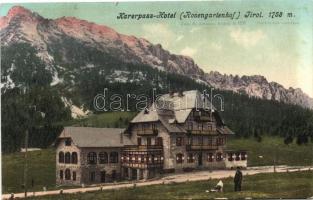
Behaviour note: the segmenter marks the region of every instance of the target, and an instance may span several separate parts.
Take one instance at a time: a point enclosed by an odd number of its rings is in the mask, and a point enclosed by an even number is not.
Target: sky
[[[47,18],[55,19],[64,16],[72,16],[108,26],[121,33],[144,38],[155,44],[159,43],[164,48],[175,54],[180,54],[192,57],[195,61],[205,72],[218,71],[223,74],[254,75],[264,75],[268,81],[275,81],[286,87],[300,88],[313,98],[313,42],[312,38],[313,30],[313,1],[307,0],[291,1],[269,0],[257,1],[251,0],[249,1],[213,1],[183,2],[125,2],[113,3],[109,2],[95,3],[44,3],[2,4],[0,8],[0,15],[4,16],[13,5],[21,5]],[[180,13],[189,11],[195,13],[211,13],[240,12],[241,16],[239,20],[221,19],[179,19]],[[151,13],[156,14],[161,11],[166,12],[177,12],[177,18],[171,19],[118,20],[117,16],[122,12],[129,14],[140,14]],[[247,11],[258,12],[262,11],[263,18],[244,18],[243,16]],[[283,18],[269,18],[269,12],[283,12]],[[293,12],[293,17],[286,16],[289,12]]]

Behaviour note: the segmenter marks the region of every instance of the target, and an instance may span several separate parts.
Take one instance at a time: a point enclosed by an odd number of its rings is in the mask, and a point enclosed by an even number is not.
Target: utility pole
[[[28,136],[29,138],[28,128],[25,133],[26,133],[25,138],[25,151],[24,160],[25,158],[24,165],[24,193],[26,199],[27,197],[27,180],[28,164],[27,156],[28,150]]]
[[[276,173],[276,169],[277,155],[277,148],[279,147],[276,146],[274,154],[274,164],[273,162],[274,166],[274,173]]]

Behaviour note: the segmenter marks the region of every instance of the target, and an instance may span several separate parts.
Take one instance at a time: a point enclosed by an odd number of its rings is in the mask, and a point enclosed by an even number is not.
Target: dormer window
[[[71,146],[71,138],[70,140],[69,138],[65,140],[65,146]]]
[[[183,138],[181,137],[177,137],[176,140],[176,146],[182,146],[183,144]]]

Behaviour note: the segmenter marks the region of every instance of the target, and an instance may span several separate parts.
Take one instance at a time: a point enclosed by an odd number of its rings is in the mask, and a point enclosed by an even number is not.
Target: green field
[[[62,125],[67,126],[80,126],[97,127],[104,128],[102,127],[115,128],[126,128],[130,120],[137,114],[134,112],[108,112],[104,113],[95,115],[92,115],[87,118],[82,118],[69,121],[62,124]]]
[[[34,190],[42,190],[42,187],[45,186],[49,189],[55,189],[55,165],[56,167],[55,158],[55,149],[45,149],[45,150],[30,152],[28,154],[28,186],[31,187],[31,179],[34,179]],[[13,154],[3,155],[2,158],[2,192],[4,193],[19,192],[23,191],[22,184],[23,186],[23,180],[24,158],[24,153],[11,153]]]
[[[309,172],[278,173],[274,174],[261,174],[243,177],[242,192],[233,192],[233,180],[230,178],[223,180],[224,184],[224,193],[206,193],[205,191],[213,187],[217,184],[217,180],[183,183],[167,185],[160,185],[140,187],[129,189],[109,190],[109,191],[72,194],[67,194],[54,196],[33,198],[36,199],[57,200],[66,199],[87,200],[110,199],[211,199],[219,197],[225,197],[233,199],[244,198],[248,197],[255,198],[307,198],[313,196],[313,171]]]
[[[287,145],[283,143],[283,138],[277,137],[273,137],[265,136],[262,138],[262,142],[257,142],[254,138],[248,139],[230,139],[227,144],[227,149],[231,149],[246,150],[248,151],[248,166],[273,165],[275,158],[276,153],[276,164],[281,165],[300,166],[304,165],[309,166],[313,166],[313,142],[306,145],[297,145],[295,142],[291,144]]]
[[[232,139],[228,141],[228,149],[243,149],[248,150],[248,166],[267,165],[273,165],[273,152],[277,151],[278,158],[277,163],[279,164],[299,166],[300,165],[312,165],[312,150],[313,144],[303,145],[305,146],[299,146],[295,144],[287,145],[283,144],[283,139],[274,137],[263,137],[263,141],[261,143],[257,142],[253,139]],[[42,190],[42,186],[46,186],[48,190],[56,189],[55,184],[55,153],[53,149],[44,149],[40,151],[29,152],[29,185],[30,185],[32,176],[35,182],[35,190]],[[12,153],[14,154],[3,155],[2,160],[3,166],[2,170],[3,180],[3,193],[19,192],[23,191],[21,186],[23,182],[24,153]],[[263,159],[258,157],[263,154]]]

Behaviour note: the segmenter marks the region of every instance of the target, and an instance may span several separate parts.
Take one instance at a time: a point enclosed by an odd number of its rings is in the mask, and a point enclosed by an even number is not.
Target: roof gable
[[[102,128],[80,127],[65,127],[64,129],[58,138],[60,139],[63,138],[71,138],[74,144],[75,144],[79,147],[122,147],[125,145],[133,145],[131,141],[124,133],[125,129],[115,128]]]
[[[184,123],[193,109],[210,109],[214,110],[215,109],[207,97],[204,97],[200,92],[196,90],[186,91],[181,95],[178,93],[174,93],[173,95],[167,94],[161,96],[145,111],[141,111],[138,115],[133,118],[132,123],[143,122],[152,122],[158,121],[165,116],[174,120],[178,123]]]

